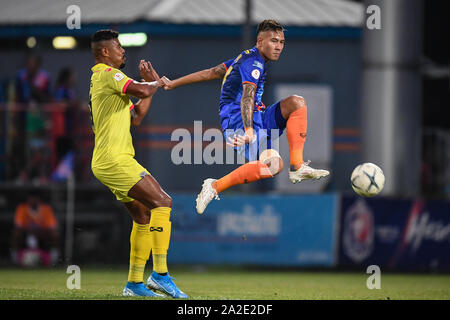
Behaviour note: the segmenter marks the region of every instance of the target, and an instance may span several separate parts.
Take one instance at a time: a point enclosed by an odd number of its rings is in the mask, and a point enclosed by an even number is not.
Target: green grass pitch
[[[173,268],[171,273],[179,287],[190,296],[191,300],[308,300],[400,300],[429,299],[450,300],[450,275],[426,274],[381,274],[381,289],[375,289],[369,290],[366,286],[367,277],[371,276],[363,271],[359,273],[353,272],[283,271],[254,271],[238,269],[205,269],[201,271],[196,271],[191,268]],[[146,299],[138,298],[121,297],[121,293],[127,278],[127,268],[90,268],[81,266],[81,288],[68,290],[66,284],[69,275],[64,268],[31,270],[23,269],[0,269],[0,299],[29,300],[74,299],[78,300],[91,299],[112,300],[121,299]],[[149,271],[145,274],[147,278]]]

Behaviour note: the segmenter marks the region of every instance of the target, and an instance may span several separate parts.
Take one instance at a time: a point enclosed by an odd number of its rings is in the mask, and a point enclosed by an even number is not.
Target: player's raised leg
[[[309,166],[309,161],[305,163],[303,159],[303,149],[307,134],[307,106],[303,97],[295,95],[293,95],[281,101],[280,106],[282,115],[284,119],[287,119],[286,128],[286,132],[289,145],[290,157],[290,167],[289,178],[292,183],[296,183],[308,179],[317,179],[329,175],[329,171],[325,170],[315,169]]]
[[[160,186],[158,182],[150,175],[147,175],[134,186],[130,190],[128,194],[132,198],[137,199],[150,209],[149,219],[146,225],[147,231],[150,237],[146,238],[152,251],[153,265],[153,271],[146,284],[153,289],[159,290],[175,298],[187,298],[189,297],[176,286],[169,274],[167,266],[167,253],[170,241],[171,229],[170,215],[172,206],[172,199]]]
[[[246,163],[220,179],[206,179],[203,184],[202,189],[196,200],[196,208],[198,214],[202,214],[208,205],[214,198],[219,199],[217,194],[233,186],[246,183],[250,183],[256,181],[267,178],[271,178],[283,170],[283,162],[277,151],[273,149],[269,149],[262,152],[258,161],[253,161]]]

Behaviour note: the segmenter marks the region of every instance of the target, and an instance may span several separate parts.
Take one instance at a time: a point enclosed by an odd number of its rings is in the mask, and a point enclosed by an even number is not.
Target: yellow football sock
[[[171,222],[169,221],[170,217],[171,207],[159,207],[151,210],[150,227],[151,238],[152,248],[153,266],[153,270],[158,273],[164,273],[168,272],[167,263],[167,252],[169,247],[171,231]]]
[[[130,264],[129,268],[128,281],[137,283],[139,282],[143,282],[143,277],[146,263],[149,257],[151,250],[151,241],[150,224],[139,224],[133,221],[133,226],[132,231],[130,237]]]

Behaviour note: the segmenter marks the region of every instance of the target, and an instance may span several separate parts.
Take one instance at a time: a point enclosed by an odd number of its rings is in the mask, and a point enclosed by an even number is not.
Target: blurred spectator
[[[21,184],[23,183],[30,182],[35,185],[43,185],[48,183],[50,174],[48,162],[48,150],[41,148],[31,147],[29,154],[30,154],[27,161],[22,169],[16,182]]]
[[[48,169],[44,166],[48,161],[41,161],[48,156],[45,147],[45,138],[46,128],[44,116],[45,103],[51,102],[51,84],[49,73],[41,68],[41,57],[33,53],[26,55],[25,67],[18,71],[15,82],[15,100],[17,104],[17,110],[13,116],[14,131],[13,138],[10,170],[17,173],[19,170],[19,182],[26,182],[32,180],[41,183],[46,183],[48,179]]]
[[[33,53],[31,53],[26,56],[25,67],[18,71],[16,78],[16,102],[25,104],[30,102],[43,103],[49,102],[51,99],[51,83],[49,73],[41,68],[42,60],[40,56]]]
[[[31,192],[28,196],[27,201],[19,204],[16,209],[14,221],[14,227],[12,239],[12,258],[15,263],[21,266],[35,266],[42,265],[48,267],[55,264],[58,258],[58,224],[52,209],[49,205],[42,202],[39,196],[36,192]]]
[[[58,76],[55,89],[54,100],[55,102],[60,103],[52,112],[52,128],[51,133],[54,149],[54,156],[52,159],[52,171],[57,166],[66,153],[74,149],[74,133],[76,129],[75,125],[78,117],[79,103],[74,89],[75,83],[75,72],[70,68],[66,67],[61,69]]]
[[[71,68],[67,67],[61,69],[57,79],[54,97],[55,101],[59,101],[72,103],[76,103],[77,99],[76,94],[74,90],[75,80],[76,80],[75,73]]]

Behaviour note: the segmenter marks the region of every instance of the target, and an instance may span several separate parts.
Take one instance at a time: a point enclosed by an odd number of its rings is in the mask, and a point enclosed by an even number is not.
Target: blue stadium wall
[[[194,210],[195,196],[183,195],[174,195],[174,212],[170,260],[174,263],[271,266],[276,267],[304,267],[337,268],[365,271],[369,265],[377,265],[384,271],[395,271],[450,272],[450,201],[415,199],[398,199],[381,197],[365,198],[332,194],[287,196],[269,195],[223,195],[222,200],[212,202],[204,215],[197,215]]]

